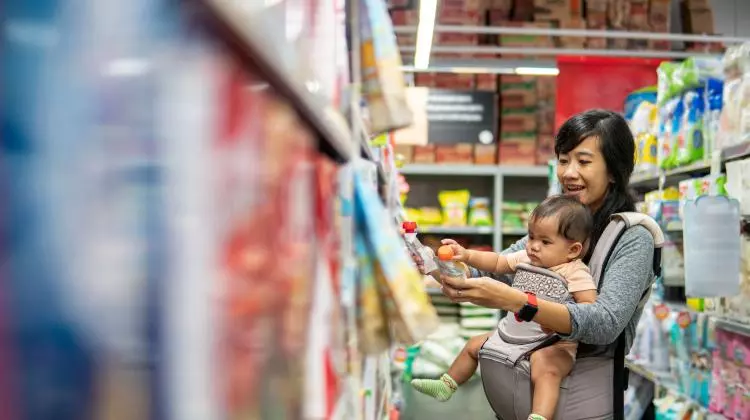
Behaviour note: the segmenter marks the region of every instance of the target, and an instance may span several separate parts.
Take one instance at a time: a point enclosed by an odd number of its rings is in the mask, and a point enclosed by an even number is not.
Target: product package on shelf
[[[361,177],[355,175],[354,181],[355,189],[355,219],[362,230],[373,258],[375,275],[385,310],[389,318],[392,335],[396,341],[405,344],[413,344],[425,337],[436,328],[438,321],[435,309],[430,302],[421,280],[421,276],[406,253],[403,241],[395,227],[389,229],[384,227],[393,225],[392,219],[383,206],[376,192],[364,185]]]
[[[370,117],[370,131],[373,135],[408,126],[412,123],[413,116],[407,102],[405,85],[401,67],[401,59],[395,38],[391,21],[384,4],[381,0],[359,0],[360,24],[359,29],[361,40],[361,64],[363,96],[367,103]]]

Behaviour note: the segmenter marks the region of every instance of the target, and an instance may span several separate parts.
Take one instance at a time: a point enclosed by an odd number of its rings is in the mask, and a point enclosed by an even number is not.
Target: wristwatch
[[[538,304],[536,295],[532,292],[526,292],[528,299],[527,303],[515,314],[515,317],[518,322],[531,322],[537,313],[538,309]]]

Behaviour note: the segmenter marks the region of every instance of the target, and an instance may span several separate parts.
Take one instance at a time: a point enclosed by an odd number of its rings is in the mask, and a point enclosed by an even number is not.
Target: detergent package
[[[684,111],[675,157],[675,162],[677,166],[686,165],[703,159],[704,155],[703,135],[704,109],[705,104],[704,99],[704,88],[697,88],[689,91],[683,96],[683,107]]]
[[[667,102],[661,111],[663,124],[660,124],[660,129],[658,157],[658,164],[661,169],[670,169],[675,167],[674,160],[674,156],[677,144],[677,137],[680,133],[679,128],[680,128],[683,111],[683,104],[681,98],[673,98]]]

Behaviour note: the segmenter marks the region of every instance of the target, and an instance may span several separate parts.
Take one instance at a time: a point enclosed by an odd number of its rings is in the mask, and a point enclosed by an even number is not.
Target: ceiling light
[[[539,67],[515,67],[515,73],[519,75],[526,75],[549,76],[555,76],[559,75],[559,68]]]
[[[414,60],[414,68],[424,70],[429,66],[434,30],[437,7],[437,0],[421,0],[420,4],[419,21],[417,31],[417,36]]]

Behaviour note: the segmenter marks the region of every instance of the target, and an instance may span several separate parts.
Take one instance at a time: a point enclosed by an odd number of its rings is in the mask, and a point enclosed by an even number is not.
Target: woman
[[[594,215],[594,232],[589,250],[583,261],[588,262],[612,214],[635,211],[634,202],[628,192],[628,183],[634,168],[634,140],[626,121],[619,115],[610,111],[592,110],[571,117],[560,129],[556,138],[555,150],[558,160],[557,176],[565,194],[573,195],[590,208]],[[645,227],[635,226],[625,231],[615,246],[601,279],[602,285],[595,304],[561,304],[539,300],[533,321],[567,339],[581,342],[579,357],[587,351],[585,344],[605,346],[617,342],[619,337],[623,337],[620,353],[630,348],[642,310],[639,306],[642,296],[650,287],[653,281],[654,238]],[[469,302],[479,305],[517,313],[528,303],[528,296],[521,291],[510,287],[507,279],[488,273],[480,273],[473,269],[470,277],[460,288],[447,277],[442,278],[443,293],[456,302]],[[503,252],[508,253],[523,249],[528,239],[523,238]],[[620,398],[615,394],[609,398]]]

